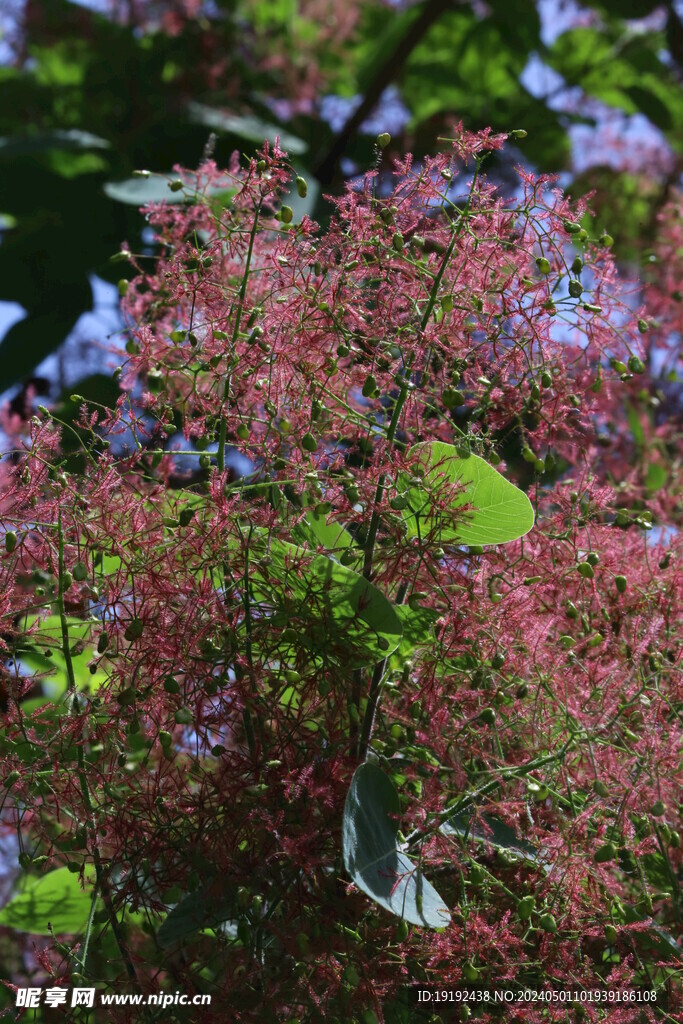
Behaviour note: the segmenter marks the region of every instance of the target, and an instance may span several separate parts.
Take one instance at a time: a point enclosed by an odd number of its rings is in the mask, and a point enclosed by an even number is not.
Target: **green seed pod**
[[[600,559],[598,552],[591,551],[586,554],[586,560],[590,565],[594,566],[598,564]]]
[[[65,593],[72,586],[73,582],[73,574],[69,571],[65,571],[62,578],[63,590]]]
[[[645,319],[639,318],[637,322],[638,329],[641,334],[646,333],[649,329],[649,324]]]
[[[444,312],[450,312],[453,308],[453,296],[450,294],[446,294],[441,297],[441,307]]]
[[[164,684],[164,688],[165,692],[172,694],[177,694],[180,690],[180,686],[176,679],[170,675],[165,678]]]
[[[377,379],[371,374],[367,376],[362,388],[362,395],[365,397],[374,397],[378,391]]]
[[[539,922],[541,929],[554,935],[558,931],[556,921],[553,915],[549,913],[541,915]]]
[[[523,585],[527,586],[531,586],[541,581],[542,576],[538,575],[536,576],[532,576],[523,578]]]
[[[621,375],[627,371],[627,365],[622,361],[613,357],[614,358],[610,358],[610,365],[613,370]]]
[[[216,757],[220,756],[226,752],[226,748],[221,744],[215,744],[211,749],[211,754]]]
[[[651,897],[647,894],[643,894],[643,895],[636,905],[638,912],[647,916],[651,916],[653,912],[653,905]]]
[[[108,632],[104,631],[100,634],[97,645],[97,650],[99,654],[104,654],[108,648],[109,644],[109,637]]]
[[[628,361],[628,368],[632,373],[636,374],[640,374],[644,373],[645,369],[645,365],[639,357],[632,355]]]
[[[516,129],[509,132],[509,138],[519,140],[526,138],[528,136],[528,132],[523,129]]]
[[[244,442],[248,441],[250,436],[250,431],[246,424],[240,424],[236,430],[236,435],[238,439]]]
[[[297,176],[295,184],[296,184],[297,193],[300,198],[306,198],[308,192],[308,188],[306,180],[302,176]]]
[[[520,919],[525,921],[530,919],[535,908],[535,897],[530,895],[522,898],[519,903],[517,908],[517,912]]]
[[[141,619],[133,618],[127,627],[124,633],[124,638],[129,641],[133,641],[138,639],[143,635],[144,625]]]
[[[7,553],[11,554],[15,549],[17,545],[18,540],[16,532],[10,530],[5,533],[5,548]]]
[[[615,577],[615,585],[618,592],[622,594],[626,591],[627,587],[627,579],[624,575],[619,575]]]
[[[600,245],[606,247],[610,247],[614,244],[614,240],[612,236],[606,233],[605,233],[600,236],[599,241]]]
[[[548,259],[544,257],[537,257],[536,260],[536,264],[540,273],[544,275],[549,274],[551,269],[551,265]]]
[[[577,255],[574,259],[571,268],[573,274],[579,275],[582,270],[584,265],[581,257]]]
[[[116,699],[121,706],[128,706],[135,703],[137,694],[136,690],[132,687],[128,687],[117,694]]]
[[[666,807],[662,800],[660,799],[653,804],[650,809],[650,814],[656,817],[659,817],[665,814],[666,810]]]
[[[528,694],[528,686],[526,683],[522,683],[517,687],[516,694],[517,699],[524,699]]]
[[[124,297],[126,295],[129,288],[129,281],[125,279],[122,279],[118,281],[117,289],[118,287],[118,293],[120,297]]]
[[[465,405],[465,398],[460,391],[453,388],[446,388],[442,393],[442,401],[446,409],[451,409]]]
[[[193,718],[191,712],[186,708],[180,708],[175,712],[174,717],[176,724],[189,725],[193,723]]]
[[[481,972],[477,969],[475,965],[470,962],[466,962],[463,967],[463,975],[466,981],[473,983],[479,980],[481,976]]]
[[[391,140],[391,135],[387,132],[379,133],[376,139],[376,144],[382,149],[386,148],[390,144]]]
[[[184,187],[182,179],[175,179],[167,183],[168,187],[172,192],[176,192],[180,191]]]
[[[617,855],[617,850],[615,844],[612,842],[608,842],[597,849],[594,855],[594,861],[597,863],[605,863],[613,861]]]
[[[604,927],[604,931],[605,937],[607,941],[613,944],[618,940],[618,932],[614,925],[610,924],[606,924]]]
[[[611,794],[610,789],[600,779],[596,779],[593,784],[593,790],[595,794],[603,798],[609,798]]]
[[[401,232],[395,232],[392,238],[392,246],[395,251],[399,252],[403,250],[404,246],[404,238]]]
[[[469,870],[469,881],[474,885],[481,885],[485,879],[485,873],[481,866],[475,863],[471,863]]]
[[[542,386],[545,388],[548,388],[552,386],[553,380],[552,376],[548,370],[544,370],[541,375],[540,381]]]
[[[292,222],[293,216],[293,212],[292,208],[287,205],[282,205],[279,215],[280,219],[283,223],[288,224]]]
[[[569,281],[568,287],[569,295],[574,298],[580,298],[583,291],[583,288],[580,281],[573,279]]]
[[[399,511],[407,508],[409,503],[407,498],[401,495],[399,495],[390,500],[389,504],[392,509],[396,511]]]
[[[525,445],[522,449],[522,456],[524,460],[529,463],[536,463],[536,456],[532,449]]]
[[[8,775],[4,781],[4,787],[7,789],[11,788],[14,783],[15,782],[20,779],[21,775],[18,770],[12,770]]]
[[[405,919],[401,918],[397,926],[396,931],[396,941],[402,942],[408,937],[409,933],[409,928],[408,924]]]
[[[593,567],[589,562],[585,561],[586,562],[579,563],[577,567],[579,574],[584,578],[589,579],[593,579],[595,574]]]
[[[671,834],[669,840],[669,845],[674,848],[678,849],[681,845],[681,838],[680,833],[676,830],[671,830]]]
[[[568,234],[578,234],[582,230],[581,225],[575,222],[565,219],[563,222],[563,226],[565,230]]]
[[[307,432],[303,435],[301,443],[304,450],[312,453],[317,450],[317,443],[316,439],[312,433]]]
[[[205,469],[210,468],[211,464],[211,455],[204,453],[199,456],[199,464],[200,468]]]
[[[496,713],[493,707],[487,707],[482,710],[479,715],[480,720],[486,724],[491,726],[495,724],[496,720]]]

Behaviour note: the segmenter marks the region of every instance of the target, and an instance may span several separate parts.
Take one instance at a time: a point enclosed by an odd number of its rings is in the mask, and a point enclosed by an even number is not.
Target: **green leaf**
[[[6,137],[0,138],[0,159],[14,159],[51,150],[76,150],[105,149],[110,147],[110,141],[85,131],[73,129],[71,130],[58,130]]]
[[[375,765],[367,763],[360,766],[354,774],[345,804],[342,829],[343,856],[345,868],[357,886],[375,901],[392,913],[416,925],[437,929],[446,927],[450,922],[450,914],[446,905],[432,885],[424,878],[416,865],[406,856],[398,850],[396,840],[400,807],[398,794],[390,779]]]
[[[423,480],[424,488],[408,487],[409,509],[404,512],[410,536],[435,535],[437,541],[471,545],[501,544],[514,540],[526,534],[534,526],[534,513],[528,497],[482,459],[474,455],[464,459],[459,457],[454,446],[440,442],[426,442],[414,446],[408,454],[415,455],[426,472]],[[464,513],[457,512],[465,505],[470,506]],[[402,481],[405,487],[408,479],[403,475]],[[447,512],[439,510],[445,505]]]
[[[281,148],[291,155],[300,155],[307,151],[307,144],[301,139],[279,126],[264,121],[253,115],[238,115],[225,110],[215,108],[192,100],[188,105],[188,113],[191,120],[196,123],[243,138],[260,146],[266,140],[272,142],[279,136]]]
[[[191,198],[195,196],[194,187],[190,182],[184,189],[173,192],[168,187],[169,181],[178,177],[175,173],[170,172],[166,174],[156,173],[147,178],[134,177],[118,182],[106,182],[103,186],[103,191],[109,198],[121,203],[138,207],[154,202],[180,203],[185,202],[188,192]],[[236,191],[220,186],[211,186],[207,188],[202,187],[201,194],[207,196],[226,196],[226,200]]]
[[[337,522],[326,522],[325,516],[318,515],[314,512],[308,512],[305,521],[301,523],[292,531],[295,538],[303,543],[315,543],[321,545],[331,552],[342,551],[355,548],[354,540],[347,530]],[[356,549],[360,558],[361,551]]]
[[[400,643],[394,654],[394,658],[398,666],[413,653],[416,647],[431,644],[434,640],[432,626],[439,617],[439,612],[429,608],[418,608],[414,610],[407,605],[395,605],[395,611],[402,625],[403,635]]]
[[[53,701],[60,701],[67,690],[69,682],[66,663],[62,649],[61,623],[58,615],[51,615],[42,619],[37,627],[27,638],[29,642],[37,644],[44,643],[53,653],[49,659],[39,650],[20,651],[21,661],[36,672],[43,673],[42,687],[46,695]],[[70,616],[67,619],[71,649],[71,658],[76,684],[79,690],[94,692],[107,678],[107,673],[99,669],[94,675],[90,673],[88,666],[93,654],[93,648],[89,643],[93,627],[92,623]],[[26,628],[30,628],[38,622],[40,616],[32,616],[27,619]]]
[[[57,935],[77,935],[85,929],[91,908],[91,894],[81,888],[79,877],[63,867],[38,878],[31,878],[24,883],[21,889],[0,912],[0,925],[37,935],[50,935],[49,924]]]
[[[532,844],[518,837],[514,830],[496,817],[485,814],[480,815],[478,821],[473,821],[473,811],[464,811],[454,815],[439,826],[442,834],[451,837],[456,836],[461,839],[490,844],[494,848],[503,850],[514,855],[519,859],[539,866],[538,850]]]
[[[641,946],[653,948],[666,958],[673,957],[680,959],[683,950],[677,940],[665,929],[629,905],[624,905],[624,918],[626,924],[642,923],[647,926],[642,929],[629,929],[629,936]]]
[[[214,879],[201,889],[184,897],[168,914],[162,923],[157,933],[158,942],[162,948],[170,947],[187,936],[197,931],[218,926],[229,920],[234,910],[234,901],[227,902],[221,898]]]
[[[661,463],[650,462],[647,467],[646,484],[647,488],[650,493],[654,493],[660,490],[666,485],[667,479],[667,471],[665,466]]]
[[[254,552],[250,565],[253,593],[258,600],[275,606],[283,622],[297,624],[304,644],[315,648],[324,647],[330,654],[336,647],[338,655],[354,665],[380,660],[390,654],[397,648],[402,636],[401,623],[391,602],[361,575],[324,555],[313,555],[306,549],[273,538],[269,539],[252,532],[251,544]],[[260,566],[258,555],[259,550],[268,556],[267,567]]]
[[[668,107],[655,92],[639,85],[630,85],[624,91],[635,105],[653,124],[665,131],[671,129],[673,125],[672,114]]]

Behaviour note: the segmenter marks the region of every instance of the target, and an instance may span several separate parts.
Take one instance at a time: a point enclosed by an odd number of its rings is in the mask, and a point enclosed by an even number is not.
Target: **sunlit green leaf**
[[[291,155],[299,155],[306,152],[307,146],[305,142],[281,127],[264,121],[253,115],[242,115],[211,107],[205,104],[193,101],[188,104],[188,112],[191,120],[217,130],[226,132],[260,145],[266,140],[273,142],[279,136],[281,148]]]
[[[410,452],[424,472],[423,487],[409,486],[408,491],[409,508],[403,512],[410,536],[433,536],[437,541],[473,545],[499,544],[514,540],[526,534],[534,526],[534,513],[528,497],[481,458],[474,455],[462,459],[454,446],[439,442],[426,442],[414,446]],[[406,484],[407,478],[401,477],[402,483]],[[464,505],[468,509],[459,513]]]
[[[79,877],[64,867],[36,878],[32,877],[24,882],[20,890],[0,912],[0,924],[18,931],[39,935],[50,935],[50,925],[56,935],[79,934],[85,929],[90,913],[92,898],[88,889],[82,889]]]

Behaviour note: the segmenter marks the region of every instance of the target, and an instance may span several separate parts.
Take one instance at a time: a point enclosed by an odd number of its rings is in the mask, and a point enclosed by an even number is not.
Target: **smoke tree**
[[[676,203],[661,211],[659,254],[645,296],[616,273],[607,223],[594,234],[586,202],[569,203],[553,179],[520,171],[513,200],[485,179],[486,156],[505,147],[505,136],[455,128],[437,156],[395,160],[393,189],[380,189],[378,173],[387,136],[378,136],[376,167],[336,199],[327,229],[292,212],[308,185],[277,142],[223,171],[210,161],[167,179],[180,204],[154,203],[146,211],[160,245],[155,258],[121,250],[134,275],[121,283],[128,338],[115,410],[83,402],[76,426],[65,431],[47,408],[15,433],[1,469],[3,676],[7,707],[1,732],[3,828],[19,838],[17,877],[0,925],[34,937],[9,981],[86,979],[106,991],[210,993],[210,1007],[174,1007],[167,1020],[253,1020],[360,1021],[433,1020],[434,1007],[418,1005],[411,988],[654,991],[657,1001],[510,1003],[507,1020],[654,1021],[676,1011],[679,909],[680,716],[675,439],[652,375],[673,364],[680,321],[680,220]],[[500,1020],[500,1007],[477,1000],[448,1012],[484,1021]]]

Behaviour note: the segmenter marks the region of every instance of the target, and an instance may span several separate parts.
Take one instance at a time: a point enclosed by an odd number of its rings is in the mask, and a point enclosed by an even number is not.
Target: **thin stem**
[[[98,840],[94,806],[88,782],[83,743],[77,743],[77,775],[84,805],[87,813],[87,825],[96,877],[96,886],[101,893],[108,915],[114,937],[129,978],[140,990],[140,985],[135,968],[125,943],[123,934],[113,902],[111,889],[102,858]],[[64,553],[64,540],[61,509],[58,516],[58,606],[62,638],[62,648],[67,674],[69,696],[71,700],[71,714],[78,717],[80,710],[76,681],[70,649],[69,633],[64,600],[64,580],[65,576]]]
[[[375,666],[368,695],[368,700],[363,721],[358,751],[358,757],[360,761],[365,761],[375,722],[376,714],[383,682],[385,678],[386,668],[388,659],[385,658]],[[408,582],[402,584],[398,591],[396,604],[403,604],[408,588]]]
[[[393,48],[384,60],[380,60],[358,107],[353,111],[321,157],[317,160],[314,170],[315,178],[327,185],[334,177],[337,165],[341,157],[363,122],[378,104],[385,89],[396,79],[409,56],[431,27],[451,6],[450,0],[428,0],[422,6],[421,12],[411,20]]]
[[[254,244],[262,205],[260,201],[255,211],[254,220],[250,234],[244,272],[238,295],[238,302],[231,342],[232,351],[234,352],[239,332],[249,278]],[[224,415],[220,423],[218,447],[216,456],[219,473],[225,471],[225,450],[227,430],[227,422]],[[225,380],[223,400],[227,401],[230,390],[230,373],[228,373]]]

